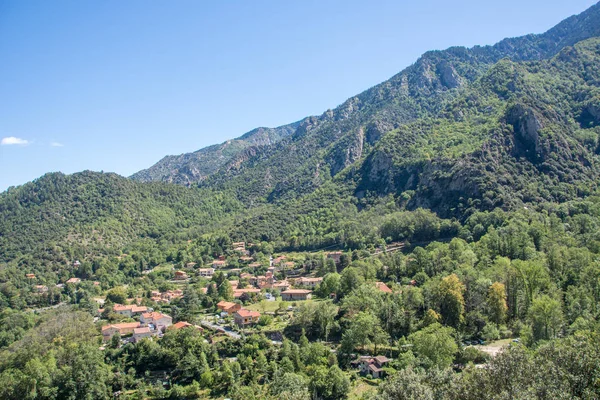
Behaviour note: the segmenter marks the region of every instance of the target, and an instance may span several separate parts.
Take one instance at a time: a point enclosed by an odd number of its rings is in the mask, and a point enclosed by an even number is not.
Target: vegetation
[[[175,169],[179,160],[170,159],[131,180],[105,173],[50,174],[0,195],[0,399],[181,399],[190,398],[275,399],[334,399],[353,398],[409,399],[599,398],[600,242],[599,139],[600,131],[600,5],[566,21],[545,34],[510,39],[490,47],[429,52],[402,73],[323,114],[278,129],[253,131],[237,142],[205,150],[185,162],[207,161],[206,171],[190,177]],[[149,307],[190,325],[169,328],[153,337],[133,340],[130,332],[102,341],[101,326],[138,321],[140,316],[117,313],[116,303]],[[237,293],[233,290],[252,287],[247,274],[265,278],[272,258],[285,256],[270,273],[280,282],[299,276],[321,279],[310,301],[282,302],[278,288],[269,286],[260,293]],[[262,314],[254,324],[238,328],[216,305],[224,300]],[[383,367],[358,371],[362,356],[382,356]],[[200,275],[198,268],[211,266],[216,258],[224,265],[210,277]],[[480,344],[500,339],[510,344],[497,353]],[[245,242],[247,253],[235,249],[234,242]],[[187,185],[151,182],[157,178]],[[327,257],[335,249],[339,258]]]

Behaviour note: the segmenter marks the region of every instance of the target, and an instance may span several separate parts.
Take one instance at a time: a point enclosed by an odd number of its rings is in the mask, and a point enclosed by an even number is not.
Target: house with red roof
[[[259,312],[248,310],[243,308],[239,310],[234,314],[234,321],[238,326],[243,327],[258,322],[261,315]]]
[[[392,290],[383,282],[375,282],[376,288],[385,293],[392,293]]]

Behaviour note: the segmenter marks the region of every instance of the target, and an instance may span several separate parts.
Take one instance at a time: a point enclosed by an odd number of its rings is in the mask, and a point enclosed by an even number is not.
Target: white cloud
[[[65,146],[61,143],[57,142],[53,142],[49,145],[52,147],[63,147]]]
[[[27,140],[15,137],[5,137],[0,141],[0,145],[28,145],[30,142]]]

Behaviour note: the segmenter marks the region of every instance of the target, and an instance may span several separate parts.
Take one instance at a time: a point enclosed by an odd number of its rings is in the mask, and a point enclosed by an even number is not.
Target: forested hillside
[[[600,398],[600,233],[600,4],[542,34],[507,39],[493,46],[429,51],[408,69],[323,114],[275,129],[261,128],[234,140],[192,153],[165,159],[130,178],[87,171],[70,175],[53,173],[0,194],[0,399],[266,399],[313,400],[356,399],[591,399]]]

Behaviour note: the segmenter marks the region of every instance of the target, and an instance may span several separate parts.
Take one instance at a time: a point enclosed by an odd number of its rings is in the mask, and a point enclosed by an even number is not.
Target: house
[[[222,268],[228,266],[227,261],[223,260],[214,260],[212,264],[212,267],[216,269],[217,268]]]
[[[186,269],[187,268],[191,268],[190,269],[195,267],[197,264],[194,262],[189,262],[185,264]]]
[[[213,268],[201,268],[197,270],[197,271],[200,276],[210,278],[214,275],[215,269]]]
[[[258,322],[261,315],[259,312],[247,310],[243,308],[239,310],[234,314],[234,321],[238,326],[242,327]]]
[[[248,267],[253,268],[257,268],[261,266],[262,264],[258,262],[256,262],[249,264]]]
[[[360,373],[365,375],[370,374],[374,378],[380,378],[384,376],[385,372],[383,369],[390,360],[384,356],[378,356],[374,357],[368,356],[361,356],[359,359],[352,362],[353,365],[358,365]]]
[[[259,289],[255,289],[249,288],[247,289],[238,289],[234,290],[234,298],[240,298],[242,295],[247,294],[247,295],[259,293],[262,291]]]
[[[108,340],[114,335],[118,333],[122,336],[133,334],[134,329],[141,327],[139,322],[130,322],[128,323],[121,323],[106,325],[102,327],[102,333],[104,342]]]
[[[152,332],[149,327],[138,327],[140,328],[135,328],[133,332],[133,338],[134,342],[137,342],[143,339],[143,338],[147,338],[152,336]]]
[[[245,251],[245,242],[236,242],[232,243],[232,249],[235,251]]]
[[[233,281],[228,281],[232,288],[232,290],[236,290],[239,285],[239,281],[237,280],[231,280]]]
[[[310,299],[312,291],[311,290],[301,289],[290,289],[285,291],[281,292],[282,300],[287,301],[301,301]]]
[[[322,277],[314,278],[306,277],[302,277],[295,280],[295,285],[309,288],[313,289],[322,283],[323,279]]]
[[[392,293],[392,290],[383,282],[375,282],[376,288],[385,293]]]
[[[48,291],[48,287],[44,285],[36,285],[34,288],[36,293],[44,293]]]
[[[26,277],[26,278],[30,279],[34,279],[36,278],[35,274],[29,273],[25,275]]]
[[[65,282],[68,284],[78,284],[82,281],[81,280],[80,278],[76,278],[74,277],[69,279]]]
[[[217,309],[230,315],[234,313],[242,308],[241,304],[230,302],[224,301],[220,301],[217,305]]]
[[[73,267],[78,268],[80,267],[81,263],[80,264],[79,260],[76,260],[75,262],[74,260]]]
[[[337,251],[335,252],[331,252],[327,253],[327,258],[329,259],[333,259],[336,264],[339,264],[341,260],[342,253],[341,251]]]
[[[252,257],[248,256],[241,256],[239,259],[240,262],[247,263],[252,261],[253,259]]]
[[[177,330],[185,328],[192,327],[200,331],[201,333],[203,330],[203,328],[197,325],[194,325],[188,322],[184,321],[180,321],[171,326],[169,329]]]
[[[179,270],[180,271],[176,271],[175,274],[174,279],[177,280],[184,280],[188,279],[188,276],[186,272]]]
[[[290,284],[287,280],[282,280],[284,281],[279,281],[273,284],[272,287],[274,289],[282,291],[285,291],[289,289],[291,285]]]
[[[147,313],[143,313],[141,316],[140,321],[143,326],[147,326],[147,325],[151,324],[158,330],[162,330],[162,329],[172,325],[172,319],[169,315],[163,314],[159,312],[151,312]]]
[[[148,311],[148,308],[144,306],[130,305],[124,305],[116,304],[112,307],[114,312],[124,316],[131,317],[135,315],[139,315]]]

